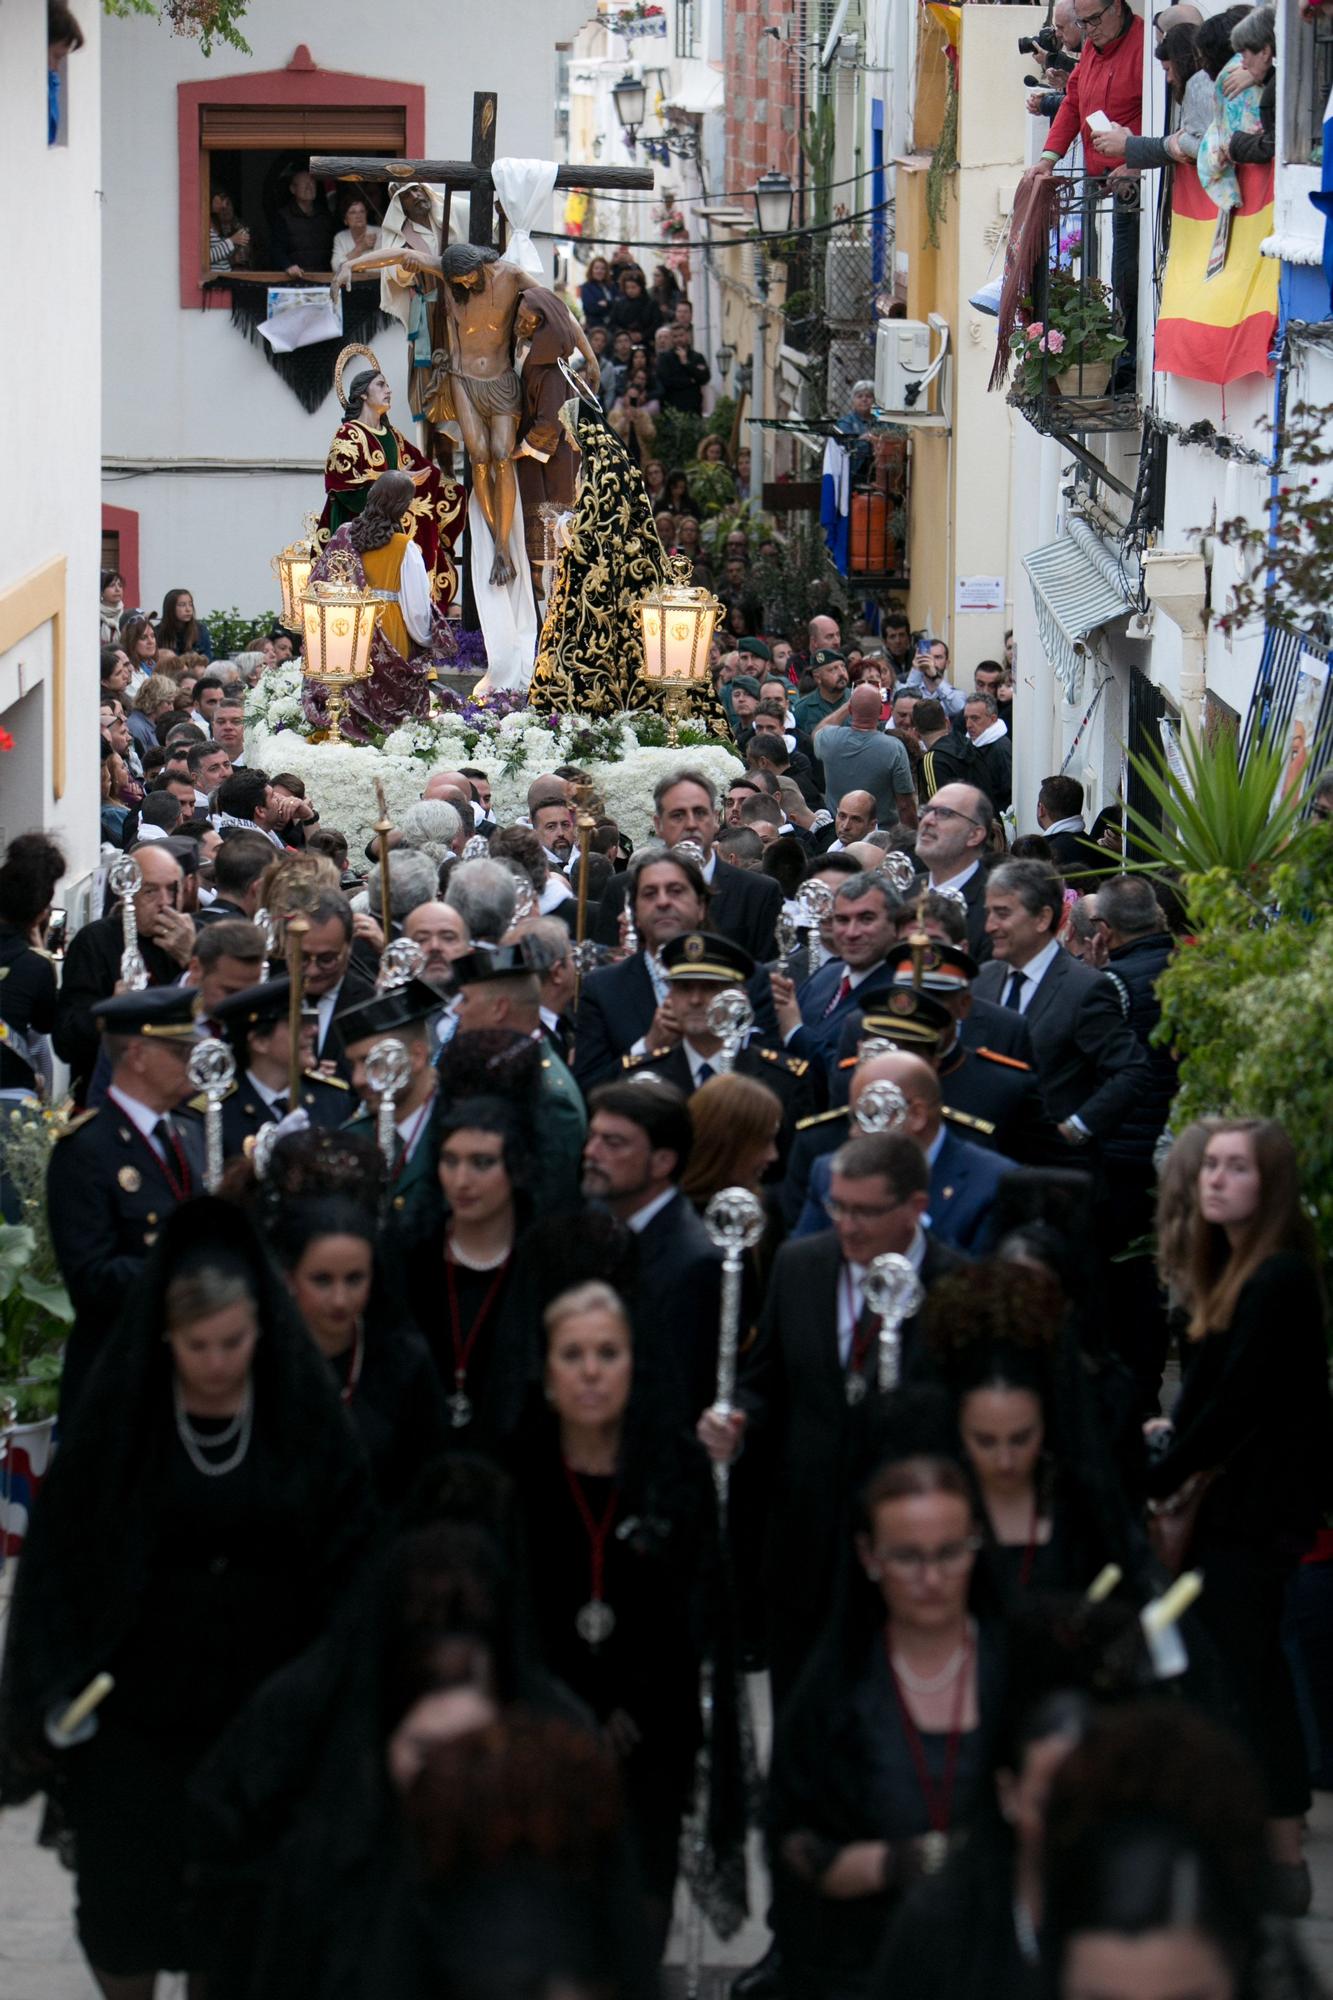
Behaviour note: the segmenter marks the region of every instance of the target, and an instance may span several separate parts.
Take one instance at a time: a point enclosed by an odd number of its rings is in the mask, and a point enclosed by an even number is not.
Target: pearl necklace
[[[178,1377],[173,1383],[173,1400],[177,1432],[188,1458],[198,1472],[205,1477],[223,1477],[239,1467],[247,1455],[251,1440],[253,1423],[253,1386],[247,1383],[243,1405],[223,1431],[211,1434],[201,1434],[194,1429],[184,1403],[183,1392]],[[212,1461],[204,1456],[204,1448],[216,1450],[234,1441],[236,1445],[233,1454],[223,1462]]]
[[[926,1696],[940,1692],[951,1684],[973,1650],[970,1625],[961,1645],[940,1670],[932,1676],[918,1676],[909,1669],[895,1650],[892,1656],[892,1666],[903,1686],[916,1695]]]
[[[488,1258],[483,1258],[465,1253],[453,1238],[448,1238],[447,1243],[447,1255],[454,1263],[473,1271],[482,1272],[495,1270],[505,1263],[512,1253],[512,1246],[507,1247],[496,1255]]]

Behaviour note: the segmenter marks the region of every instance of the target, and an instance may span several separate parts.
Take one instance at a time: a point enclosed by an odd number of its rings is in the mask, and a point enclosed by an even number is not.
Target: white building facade
[[[98,593],[99,279],[101,263],[99,48],[100,8],[82,7],[85,45],[69,58],[61,78],[61,116],[54,144],[48,142],[46,15],[43,7],[0,8],[0,172],[9,191],[4,233],[13,380],[23,388],[8,399],[9,472],[0,506],[0,726],[13,738],[13,750],[0,752],[0,851],[17,832],[45,828],[61,841],[69,864],[66,901],[94,864],[98,850],[98,762],[94,705],[98,677],[96,603]]]
[[[206,59],[195,42],[171,35],[151,20],[118,20],[106,30],[102,100],[120,138],[105,160],[103,505],[105,527],[131,576],[126,599],[156,609],[170,587],[190,588],[201,613],[233,606],[255,617],[277,604],[269,558],[300,531],[305,514],[322,506],[324,457],[340,416],[330,380],[320,405],[309,413],[254,339],[233,323],[232,297],[243,285],[209,282],[208,208],[211,190],[231,192],[265,254],[264,229],[278,179],[314,153],[467,159],[471,150],[474,90],[495,90],[497,156],[556,158],[557,43],[570,40],[585,11],[579,0],[506,0],[503,8],[400,9],[372,16],[349,0],[333,0],[300,23],[287,9],[255,6],[244,21],[252,57],[221,49]],[[393,386],[395,422],[410,433],[405,337],[396,322],[368,339]]]

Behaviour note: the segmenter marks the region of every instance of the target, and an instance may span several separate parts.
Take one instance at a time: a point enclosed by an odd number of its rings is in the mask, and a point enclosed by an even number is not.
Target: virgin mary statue
[[[415,490],[409,473],[388,470],[376,478],[357,517],[338,526],[312,570],[311,584],[324,580],[340,562],[349,563],[355,583],[378,600],[379,610],[370,649],[371,676],[348,687],[348,712],[341,733],[350,741],[365,740],[375,731],[388,732],[407,720],[420,720],[429,713],[431,684],[455,656],[455,644],[445,613],[432,598],[430,582],[419,540],[404,532]],[[305,696],[307,715],[318,727],[327,724],[322,687],[312,682]]]
[[[320,546],[325,547],[336,531],[362,513],[373,483],[385,472],[402,471],[411,481],[414,489],[407,512],[408,530],[422,557],[434,603],[443,611],[455,600],[457,572],[453,551],[464,522],[463,487],[445,475],[388,420],[392,393],[371,349],[354,345],[343,350],[335,367],[335,387],[345,413],[329,448],[325,476],[326,498],[319,525]]]

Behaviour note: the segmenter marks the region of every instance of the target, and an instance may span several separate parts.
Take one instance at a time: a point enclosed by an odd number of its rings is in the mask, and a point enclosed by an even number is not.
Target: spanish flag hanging
[[[1225,259],[1212,276],[1208,275],[1218,233],[1219,210],[1204,189],[1193,164],[1175,165],[1170,246],[1164,274],[1155,343],[1155,371],[1222,385],[1249,374],[1272,372],[1269,354],[1277,323],[1279,267],[1277,261],[1260,255],[1260,245],[1273,231],[1274,170],[1271,163],[1237,165],[1241,202],[1232,213]]]

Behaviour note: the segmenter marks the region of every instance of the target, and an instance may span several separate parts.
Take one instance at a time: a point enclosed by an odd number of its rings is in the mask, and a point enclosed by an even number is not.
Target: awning
[[[673,65],[674,77],[663,93],[663,105],[691,114],[702,114],[719,107],[724,99],[724,79],[722,73],[706,61],[696,58],[680,58]]]
[[[1137,559],[1124,557],[1083,520],[1071,519],[1063,536],[1021,558],[1032,586],[1039,635],[1068,701],[1076,701],[1080,696],[1090,633],[1136,610],[1139,581]]]

